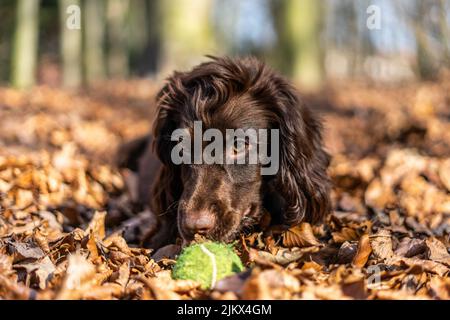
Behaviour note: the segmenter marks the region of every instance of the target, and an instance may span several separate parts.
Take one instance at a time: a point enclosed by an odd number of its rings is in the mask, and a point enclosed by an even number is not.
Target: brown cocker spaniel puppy
[[[120,152],[121,164],[139,172],[139,198],[142,203],[148,205],[158,218],[158,226],[151,235],[146,245],[155,248],[173,242],[179,236],[187,241],[192,240],[197,233],[214,240],[231,241],[244,229],[250,228],[258,223],[264,210],[270,213],[273,223],[295,224],[303,221],[318,222],[330,211],[329,182],[326,171],[330,156],[323,150],[320,122],[300,100],[294,88],[282,77],[254,58],[212,58],[210,62],[202,63],[189,72],[175,72],[167,81],[157,96],[157,116],[152,134],[125,145]],[[215,128],[223,132],[229,128],[279,129],[279,170],[271,175],[261,175],[261,164],[175,164],[171,156],[173,148],[178,142],[170,138],[174,130],[183,128],[193,133],[194,121],[201,121],[203,130]],[[223,152],[237,152],[234,148]],[[269,139],[267,144],[274,143]]]

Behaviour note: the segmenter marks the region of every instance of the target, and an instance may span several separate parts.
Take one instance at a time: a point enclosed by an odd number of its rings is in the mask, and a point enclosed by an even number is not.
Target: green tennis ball
[[[177,279],[194,280],[201,283],[201,288],[205,289],[213,287],[217,281],[229,275],[242,271],[244,268],[240,259],[233,250],[232,245],[228,245],[212,242],[204,242],[206,243],[195,244],[183,249],[172,271],[172,278]]]

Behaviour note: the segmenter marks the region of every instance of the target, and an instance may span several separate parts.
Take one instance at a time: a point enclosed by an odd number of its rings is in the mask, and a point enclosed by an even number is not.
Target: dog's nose
[[[194,213],[189,213],[185,218],[184,224],[186,229],[193,235],[197,233],[202,235],[206,235],[209,231],[213,229],[215,224],[215,217],[213,213],[207,212],[200,212],[196,214]]]

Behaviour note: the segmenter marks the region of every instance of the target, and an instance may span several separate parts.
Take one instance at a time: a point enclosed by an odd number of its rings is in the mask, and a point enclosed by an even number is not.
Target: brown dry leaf
[[[390,231],[385,229],[380,229],[376,234],[370,235],[370,245],[372,249],[374,257],[378,259],[386,259],[391,258],[394,254],[392,245],[392,241]]]
[[[408,292],[405,290],[380,290],[376,292],[375,291],[374,298],[375,298],[383,300],[428,300],[429,298]]]
[[[351,243],[347,241],[345,241],[341,246],[338,252],[337,259],[337,263],[342,264],[344,264],[351,263],[356,254],[358,245],[356,244],[358,243]]]
[[[13,280],[8,278],[0,273],[0,295],[6,299],[28,300],[37,296],[36,292],[32,289],[29,288],[24,285]]]
[[[302,299],[311,300],[348,300],[352,297],[347,296],[342,292],[342,288],[337,284],[328,285],[324,284],[314,285],[308,286],[302,289],[301,296]]]
[[[16,269],[24,269],[29,276],[35,276],[37,284],[40,289],[45,289],[47,282],[50,278],[56,269],[53,263],[47,256],[42,259],[38,261],[29,263],[23,263],[15,264],[14,267]]]
[[[108,256],[111,261],[117,264],[121,264],[129,261],[130,260],[130,256],[120,251],[112,250],[111,249]],[[139,262],[138,264],[140,264]]]
[[[36,229],[33,235],[33,239],[46,254],[49,253],[50,249],[48,242],[47,237],[42,234],[38,229]]]
[[[181,246],[179,245],[170,244],[163,247],[159,249],[152,255],[152,259],[156,261],[159,261],[164,258],[167,259],[175,259],[177,255],[181,252]]]
[[[426,244],[424,240],[418,239],[404,238],[400,243],[396,250],[395,249],[395,254],[400,256],[407,257],[409,258],[425,252],[427,248]]]
[[[447,250],[446,246],[440,241],[437,239],[433,237],[426,239],[426,247],[427,245],[429,252],[429,256],[427,257],[431,260],[439,262],[448,265],[446,266],[450,266],[450,255]]]
[[[344,280],[341,284],[341,289],[344,295],[351,297],[351,298],[360,300],[365,299],[369,296],[368,295],[366,283],[366,279],[362,276],[351,275],[344,279]]]
[[[450,271],[450,269],[444,265],[435,261],[419,259],[414,258],[398,257],[394,257],[388,260],[388,264],[394,265],[398,264],[401,265],[405,265],[410,267],[414,267],[416,266],[421,268],[426,271],[437,274],[442,277],[448,275]]]
[[[430,287],[432,291],[432,295],[437,298],[443,300],[450,300],[450,277],[442,278],[434,276],[432,276],[430,282]]]
[[[145,284],[145,285],[150,291],[153,298],[153,299],[162,300],[181,300],[181,296],[178,294],[163,287],[161,287],[161,283],[154,280],[156,279],[152,278],[146,278],[142,276],[135,278],[138,280]]]
[[[319,247],[306,247],[308,248],[294,250],[290,249],[281,249],[274,255],[269,252],[264,251],[260,250],[256,250],[250,247],[249,254],[249,260],[258,263],[256,264],[274,266],[274,265],[286,266],[291,263],[297,261],[302,258],[306,254],[319,251]]]
[[[26,259],[38,259],[43,258],[45,254],[41,248],[33,242],[29,242],[25,243],[21,242],[16,242],[10,241],[8,242],[9,250],[14,256],[14,262],[17,262]]]
[[[59,233],[63,232],[63,228],[61,222],[59,222],[54,214],[48,211],[40,211],[39,214],[40,218],[41,218],[46,222],[48,223],[48,227],[52,230],[58,233]]]
[[[316,246],[320,246],[321,244],[316,238],[313,233],[310,223],[303,222],[298,225],[294,226],[287,230],[282,234],[283,246],[290,248],[293,247],[301,247]]]
[[[12,272],[13,258],[10,256],[0,253],[0,274],[7,274],[11,272]]]
[[[304,263],[301,269],[302,270],[306,271],[307,270],[321,271],[323,268],[323,266],[313,261],[308,261]]]
[[[272,254],[276,255],[279,249],[279,248],[276,243],[275,239],[271,236],[269,236],[264,238],[265,248],[267,250]]]
[[[171,274],[171,270],[163,270],[156,273],[154,277],[146,279],[149,280],[160,289],[167,291],[171,291],[175,293],[186,293],[192,290],[199,288],[200,284],[195,281],[191,280],[173,280]]]
[[[28,234],[31,233],[37,228],[41,226],[41,222],[39,221],[31,221],[31,222],[24,224],[26,225],[14,226],[12,229],[12,233],[16,235]]]
[[[15,192],[14,196],[15,200],[15,205],[19,208],[26,208],[33,204],[34,200],[33,192],[29,190],[19,189]]]
[[[130,256],[132,255],[132,253],[125,240],[120,234],[122,232],[117,232],[112,234],[102,241],[103,245],[108,248],[116,248],[122,252]]]
[[[104,285],[91,288],[90,290],[84,292],[82,296],[83,299],[92,300],[110,300],[114,297],[120,297],[123,291],[121,285],[114,283],[105,283]]]
[[[383,184],[383,183],[380,179],[376,178],[369,185],[366,190],[364,197],[366,205],[376,209],[381,210],[387,206],[387,205],[395,202],[395,196],[393,193],[390,185]]]
[[[360,239],[358,245],[356,254],[352,261],[352,265],[358,268],[361,268],[365,266],[372,251],[369,235],[365,233]]]
[[[96,238],[93,232],[93,230],[91,230],[89,235],[88,236],[88,240],[86,246],[90,253],[90,254],[89,258],[93,261],[97,260],[99,257],[99,252],[97,246]]]
[[[242,296],[243,288],[246,281],[251,274],[252,270],[248,268],[248,270],[228,276],[219,280],[213,289],[216,291],[223,293],[231,292],[238,296]]]
[[[447,159],[441,163],[439,170],[439,177],[443,185],[446,187],[447,191],[449,191],[450,193],[450,159]]]
[[[149,278],[141,277],[136,278],[144,283],[145,283],[157,300],[158,299],[181,299],[180,293],[181,294],[187,293],[199,288],[200,284],[194,281],[190,280],[173,280],[171,276],[171,270],[163,270],[165,271],[158,272],[155,277]]]
[[[118,284],[125,290],[130,276],[130,269],[129,264],[128,262],[122,264],[119,269],[116,273],[116,275],[113,274],[111,277],[116,280],[113,281]]]
[[[85,235],[89,235],[92,231],[92,233],[99,241],[104,239],[105,237],[105,218],[107,213],[105,211],[101,212],[100,211],[96,211],[88,227],[85,232]]]
[[[262,271],[258,269],[255,269],[244,285],[242,296],[243,299],[259,300],[278,299],[286,299],[290,298],[291,294],[299,292],[300,288],[300,283],[296,278],[285,272],[273,269],[274,270],[266,270]]]
[[[351,241],[358,240],[359,238],[358,231],[352,228],[344,227],[340,230],[340,231],[332,233],[333,241],[336,243],[343,243],[347,241]]]
[[[62,286],[57,294],[56,299],[65,300],[81,299],[87,293],[94,287],[99,284],[95,282],[95,278],[96,270],[93,264],[89,262],[86,258],[79,254],[74,254],[69,256],[68,261],[68,265],[65,277]]]

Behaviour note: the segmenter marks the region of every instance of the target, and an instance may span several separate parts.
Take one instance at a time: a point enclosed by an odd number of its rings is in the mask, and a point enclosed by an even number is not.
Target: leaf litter
[[[155,251],[145,247],[145,238],[156,228],[153,212],[136,204],[136,175],[130,171],[119,171],[111,160],[121,142],[146,133],[154,112],[153,97],[157,89],[155,84],[137,80],[130,83],[114,82],[80,93],[45,87],[36,87],[28,94],[10,89],[0,88],[0,251],[0,299],[450,299],[450,293],[450,107],[450,81],[445,79],[438,84],[412,84],[401,89],[385,88],[375,89],[358,84],[337,84],[324,95],[304,97],[324,114],[326,146],[333,157],[329,172],[333,182],[333,211],[322,224],[314,225],[304,222],[294,226],[269,226],[270,214],[265,214],[260,226],[240,236],[236,243],[236,250],[247,267],[245,271],[223,279],[212,290],[202,290],[195,281],[171,279],[171,269],[180,250],[178,242]],[[422,114],[424,104],[428,111]]]

